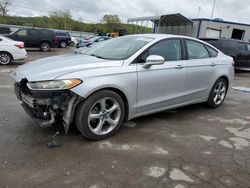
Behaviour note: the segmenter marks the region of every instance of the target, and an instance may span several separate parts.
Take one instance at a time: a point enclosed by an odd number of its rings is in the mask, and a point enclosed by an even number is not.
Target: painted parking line
[[[235,86],[237,87],[232,87],[234,90],[243,92],[250,93],[250,88],[245,87],[241,87]]]
[[[0,73],[10,73],[12,69],[8,68],[6,69],[0,69]]]
[[[0,89],[13,89],[15,87],[12,85],[0,85]]]

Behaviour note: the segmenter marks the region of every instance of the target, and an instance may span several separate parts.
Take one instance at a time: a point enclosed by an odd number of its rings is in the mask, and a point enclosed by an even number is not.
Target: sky
[[[12,0],[13,4],[11,5],[9,14],[21,16],[44,16],[48,15],[50,11],[60,9],[64,10],[69,9],[74,19],[85,22],[92,23],[98,23],[101,21],[103,14],[117,14],[123,22],[127,22],[127,19],[130,18],[146,16],[161,15],[175,13],[180,13],[189,18],[210,18],[211,16],[212,8],[214,0],[149,0],[38,0]],[[232,21],[250,24],[250,0],[217,0],[214,13],[213,18],[221,18],[227,21]]]

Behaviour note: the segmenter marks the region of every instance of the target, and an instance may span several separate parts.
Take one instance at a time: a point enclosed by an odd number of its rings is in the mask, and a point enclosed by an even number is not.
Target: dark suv
[[[65,32],[62,32],[56,31],[55,34],[56,35],[59,47],[64,48],[65,48],[70,45],[71,41],[71,37],[69,33]]]
[[[20,29],[15,32],[8,35],[5,35],[8,37],[14,40],[19,41],[23,41],[25,45],[25,47],[39,47],[42,51],[47,52],[51,50],[49,49],[56,47],[57,45],[57,40],[56,36],[53,31],[45,29],[25,28],[24,29]]]
[[[250,71],[250,43],[249,43],[242,41],[230,39],[222,38],[218,39],[202,39],[204,40],[217,48],[227,55],[228,55],[234,58],[235,64],[235,69],[241,70],[245,70]]]

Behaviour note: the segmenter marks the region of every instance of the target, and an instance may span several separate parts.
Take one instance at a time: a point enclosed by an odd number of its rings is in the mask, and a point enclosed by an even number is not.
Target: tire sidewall
[[[86,137],[91,140],[102,140],[110,137],[114,135],[119,129],[124,119],[125,113],[125,106],[123,101],[121,97],[116,93],[112,91],[108,90],[103,90],[93,94],[84,101],[85,102],[80,103],[77,109],[76,116],[75,120],[76,126],[81,133]],[[110,133],[103,135],[98,135],[92,132],[89,127],[88,124],[88,118],[89,112],[95,103],[101,99],[107,97],[113,98],[119,103],[121,110],[121,117],[118,124]]]

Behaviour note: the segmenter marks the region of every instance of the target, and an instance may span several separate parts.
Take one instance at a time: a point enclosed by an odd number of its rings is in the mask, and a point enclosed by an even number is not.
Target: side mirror
[[[165,60],[162,56],[156,55],[151,55],[147,57],[146,62],[143,66],[145,68],[147,68],[153,65],[159,65],[164,64]]]

